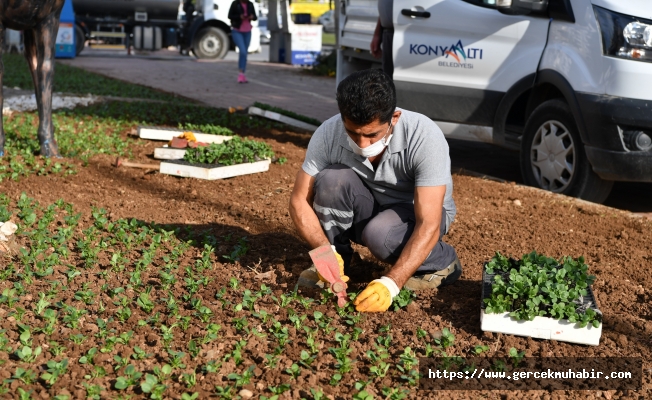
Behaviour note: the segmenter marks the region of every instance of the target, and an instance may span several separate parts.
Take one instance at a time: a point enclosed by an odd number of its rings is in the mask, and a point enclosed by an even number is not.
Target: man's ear
[[[397,125],[396,124],[402,113],[403,112],[399,110],[395,110],[395,111],[392,116],[392,120],[391,121],[393,125]]]

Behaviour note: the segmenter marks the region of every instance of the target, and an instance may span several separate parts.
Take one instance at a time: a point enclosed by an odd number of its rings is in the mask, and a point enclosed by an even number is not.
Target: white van
[[[615,181],[652,182],[652,0],[394,0],[393,19],[395,29],[393,46],[394,74],[399,106],[424,114],[435,120],[448,137],[483,141],[520,150],[522,176],[527,184],[597,202],[605,201]],[[378,16],[376,0],[344,0],[338,3],[338,82],[353,71],[381,65],[370,56],[369,45]]]
[[[199,59],[223,59],[230,49],[235,47],[230,38],[231,28],[228,13],[233,0],[196,0],[192,1],[166,0],[131,0],[125,1],[103,0],[73,0],[73,7],[75,14],[75,39],[77,56],[83,51],[87,40],[93,40],[96,48],[123,49],[133,46],[135,50],[158,50],[172,46],[178,46],[182,54],[189,54],[190,49]],[[248,52],[257,52],[261,51],[260,34],[257,21],[252,21],[252,36]],[[254,8],[259,16],[259,4],[254,2]],[[187,16],[186,9],[190,12]]]

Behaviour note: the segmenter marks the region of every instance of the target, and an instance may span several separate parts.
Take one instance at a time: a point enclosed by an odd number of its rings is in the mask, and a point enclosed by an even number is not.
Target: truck
[[[615,181],[652,182],[652,1],[639,0],[393,0],[394,37],[393,41],[394,79],[399,107],[422,113],[435,121],[447,137],[487,142],[519,151],[521,173],[525,184],[595,202],[605,201]],[[381,66],[369,51],[378,13],[376,0],[344,0],[336,2],[338,23],[337,82],[354,71]],[[501,161],[488,159],[488,163]]]
[[[75,14],[75,26],[76,54],[82,53],[87,41],[101,42],[101,48],[123,48],[139,50],[156,50],[173,46],[177,47],[182,54],[192,54],[201,59],[220,59],[225,57],[229,50],[235,48],[231,38],[231,30],[228,13],[232,0],[99,0],[73,0],[73,7]],[[249,52],[260,51],[260,34],[256,21],[252,21],[252,37]],[[258,14],[258,5],[254,4]]]

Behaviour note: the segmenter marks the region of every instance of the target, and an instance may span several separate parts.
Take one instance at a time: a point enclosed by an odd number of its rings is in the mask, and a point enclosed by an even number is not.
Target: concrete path
[[[184,57],[172,52],[158,52],[153,56],[146,57],[88,51],[86,48],[83,54],[72,60],[59,60],[59,62],[78,67],[110,77],[178,94],[201,102],[214,107],[247,107],[257,101],[279,107],[321,120],[325,120],[338,113],[335,97],[335,79],[311,75],[293,66],[281,64],[273,64],[262,61],[249,61],[247,69],[248,84],[237,84],[237,62],[233,51],[227,59],[213,62],[198,61],[193,57]],[[261,59],[260,55],[250,55],[250,60]]]

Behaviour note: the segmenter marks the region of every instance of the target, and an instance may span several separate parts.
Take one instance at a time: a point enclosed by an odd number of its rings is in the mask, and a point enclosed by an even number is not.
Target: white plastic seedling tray
[[[567,342],[597,346],[599,343],[602,331],[602,322],[597,329],[590,324],[583,328],[579,328],[576,323],[572,323],[565,319],[559,320],[547,317],[535,317],[533,321],[519,321],[510,317],[508,312],[497,314],[493,314],[485,313],[484,306],[485,308],[484,299],[490,297],[492,276],[487,274],[483,269],[482,307],[481,314],[481,328],[483,331],[508,334],[543,339],[549,339]],[[591,302],[594,310],[598,311],[594,296],[589,286],[587,295],[584,299],[585,303]]]
[[[252,115],[256,115],[273,120],[284,123],[288,125],[295,126],[303,129],[315,131],[318,127],[318,126],[313,125],[275,112],[258,108],[253,106],[248,108],[248,113]]]
[[[154,159],[173,160],[179,160],[183,159],[187,149],[182,149],[166,147],[163,147],[154,149]]]
[[[180,136],[183,132],[187,132],[189,130],[144,126],[138,126],[138,134],[140,138],[144,139],[165,141],[169,141],[176,137]],[[207,143],[221,143],[232,138],[232,136],[227,136],[207,134],[195,131],[190,131],[194,134],[197,141]]]
[[[160,173],[183,177],[190,177],[199,179],[212,180],[223,179],[241,175],[251,174],[268,171],[271,160],[263,160],[252,163],[246,163],[227,166],[214,166],[206,164],[192,164],[182,161],[161,162],[160,167]]]

